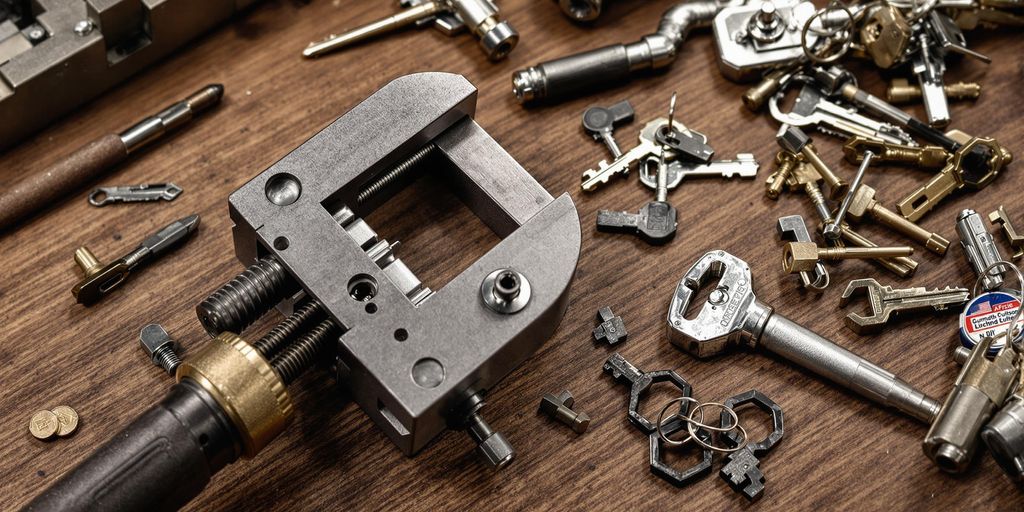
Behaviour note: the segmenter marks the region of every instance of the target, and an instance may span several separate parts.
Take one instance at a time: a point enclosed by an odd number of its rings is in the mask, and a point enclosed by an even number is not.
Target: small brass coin
[[[38,439],[43,440],[47,440],[52,438],[57,434],[59,427],[59,420],[56,414],[51,411],[39,411],[33,414],[30,421],[29,428],[31,434]]]
[[[57,435],[61,437],[65,437],[71,435],[77,429],[79,421],[79,414],[71,407],[62,405],[54,408],[52,411],[58,418],[59,424]]]

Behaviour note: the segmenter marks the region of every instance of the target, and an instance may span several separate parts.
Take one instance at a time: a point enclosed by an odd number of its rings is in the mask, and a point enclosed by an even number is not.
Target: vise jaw
[[[478,90],[461,75],[431,72],[396,78],[233,193],[229,198],[236,257],[247,265],[267,256],[277,259],[303,295],[318,302],[343,333],[337,341],[336,376],[363,410],[406,455],[413,455],[447,427],[463,427],[479,408],[481,395],[533,354],[561,322],[579,256],[581,237],[578,214],[568,193],[555,199],[473,120]],[[382,239],[362,220],[409,180],[414,168],[443,176],[462,200],[502,241],[438,291],[428,290],[393,253],[395,246]],[[277,305],[288,313],[295,295]],[[469,427],[472,436],[484,447],[483,435]]]

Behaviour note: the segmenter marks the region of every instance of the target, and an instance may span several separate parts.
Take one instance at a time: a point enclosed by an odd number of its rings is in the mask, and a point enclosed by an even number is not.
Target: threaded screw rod
[[[436,144],[430,143],[420,149],[385,173],[378,179],[374,181],[362,189],[357,196],[357,203],[361,204],[407,173],[430,154],[436,148]]]
[[[252,345],[267,359],[272,359],[282,347],[292,340],[297,333],[303,332],[310,328],[312,321],[317,320],[322,316],[322,308],[318,302],[310,300],[295,309],[292,314],[275,326]]]
[[[321,322],[271,360],[271,365],[285,384],[289,384],[315,363],[317,355],[321,353],[333,335],[338,329],[332,320],[326,319]]]
[[[267,256],[252,264],[241,273],[206,298],[196,309],[199,320],[209,334],[215,336],[223,332],[239,333],[258,319],[284,297],[298,290],[298,286],[290,277],[282,265],[273,256]]]

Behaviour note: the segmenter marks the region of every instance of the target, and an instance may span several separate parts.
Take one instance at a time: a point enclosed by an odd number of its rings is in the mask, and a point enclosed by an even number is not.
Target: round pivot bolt
[[[171,338],[163,327],[158,324],[149,324],[142,328],[140,335],[140,342],[147,355],[151,358],[154,364],[161,367],[171,375],[175,375],[176,370],[180,363],[180,357],[176,354],[178,346],[177,342]]]
[[[531,294],[531,287],[529,282],[523,274],[511,269],[499,269],[489,274],[483,281],[481,285],[481,293],[484,303],[493,311],[504,314],[512,314],[521,311],[529,302]]]
[[[91,33],[94,27],[93,21],[86,19],[77,22],[73,28],[74,33],[79,36],[85,36]]]

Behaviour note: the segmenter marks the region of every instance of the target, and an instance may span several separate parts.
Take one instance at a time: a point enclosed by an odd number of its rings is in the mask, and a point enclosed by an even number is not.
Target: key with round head
[[[633,119],[635,114],[632,106],[626,99],[609,107],[594,106],[587,109],[582,116],[582,125],[585,131],[595,139],[604,143],[615,158],[620,158],[622,152],[613,136],[613,131],[617,125],[630,123]]]
[[[760,347],[776,354],[882,405],[892,407],[924,422],[930,422],[939,410],[940,404],[891,373],[775,312],[773,308],[759,301],[753,292],[752,276],[747,262],[720,250],[706,253],[683,276],[672,297],[667,316],[670,341],[679,348],[699,358],[707,358],[724,352],[735,344],[753,348]],[[687,310],[698,293],[705,286],[714,286],[698,313],[687,318]]]

